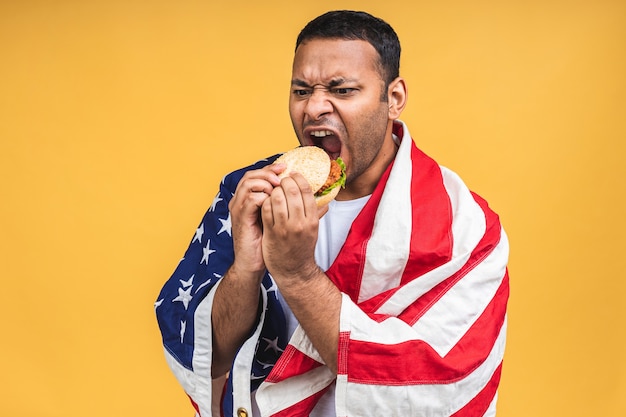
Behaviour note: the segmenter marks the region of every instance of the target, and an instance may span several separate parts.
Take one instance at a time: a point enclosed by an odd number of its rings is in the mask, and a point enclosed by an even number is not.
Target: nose
[[[319,87],[315,87],[311,93],[311,94],[307,100],[306,105],[304,110],[306,115],[313,120],[319,120],[325,115],[333,111],[333,106],[329,98],[326,90]]]

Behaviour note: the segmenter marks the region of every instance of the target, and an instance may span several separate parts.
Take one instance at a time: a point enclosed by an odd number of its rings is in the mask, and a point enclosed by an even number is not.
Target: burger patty
[[[331,163],[329,175],[326,181],[322,186],[317,192],[316,194],[320,194],[324,191],[330,187],[340,179],[342,174],[342,169],[340,165],[335,160],[331,160]]]

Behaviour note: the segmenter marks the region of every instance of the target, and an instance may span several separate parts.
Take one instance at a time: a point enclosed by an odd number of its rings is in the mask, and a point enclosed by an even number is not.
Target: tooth
[[[327,130],[328,131],[313,131],[312,134],[313,136],[318,137],[322,137],[329,136],[333,134],[332,132]]]

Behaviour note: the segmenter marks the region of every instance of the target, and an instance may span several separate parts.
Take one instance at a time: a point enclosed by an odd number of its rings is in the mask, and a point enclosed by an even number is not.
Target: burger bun
[[[281,163],[286,165],[286,169],[282,173],[278,175],[281,179],[287,177],[293,172],[298,172],[307,180],[314,193],[322,187],[326,183],[331,167],[331,160],[327,153],[321,148],[314,146],[303,146],[291,150],[281,155],[274,163]],[[341,187],[337,186],[325,195],[315,197],[318,208],[326,205],[336,197]]]

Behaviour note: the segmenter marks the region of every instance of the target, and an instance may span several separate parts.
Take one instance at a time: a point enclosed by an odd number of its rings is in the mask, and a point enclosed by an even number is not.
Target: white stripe
[[[500,286],[505,274],[508,255],[508,242],[502,230],[501,240],[494,250],[478,265],[446,292],[413,326],[416,338],[427,341],[430,346],[434,348],[441,357],[445,356],[458,342],[466,333],[494,298]]]
[[[375,313],[396,316],[403,312],[409,306],[422,296],[432,289],[438,284],[458,271],[463,267],[472,254],[468,252],[451,260],[440,266],[405,284],[388,299],[383,305],[379,307]]]
[[[192,397],[200,409],[200,415],[210,415],[211,411],[212,389],[212,376],[211,372],[212,364],[212,325],[211,321],[213,300],[217,286],[216,284],[211,290],[207,296],[199,304],[194,313],[194,350],[193,354],[192,365],[194,372],[198,378],[198,383],[196,387],[196,393]],[[202,404],[199,403],[196,398],[201,400]]]
[[[185,392],[191,397],[198,407],[202,415],[211,416],[212,387],[211,368],[212,334],[211,317],[212,303],[215,292],[218,285],[216,285],[198,306],[194,314],[194,353],[192,362],[193,372],[182,365],[166,350],[165,355],[166,361]]]
[[[349,409],[349,404],[347,403],[348,397],[348,376],[344,374],[339,374],[336,376],[335,397],[336,416],[340,417],[347,416],[347,412],[345,411]],[[340,410],[344,410],[341,413]]]
[[[321,356],[312,343],[300,325],[299,324],[291,338],[289,344],[294,346],[297,349],[309,357],[320,363],[325,364]]]
[[[391,317],[379,323],[375,321],[371,318],[351,300],[347,294],[342,293],[342,304],[340,316],[340,331],[350,333],[350,339],[382,344],[389,345],[400,343],[409,340],[414,340],[414,333],[410,325],[403,321],[395,317]]]
[[[475,200],[470,191],[459,176],[452,171],[444,167],[440,167],[444,183],[451,205],[453,220],[451,225],[453,240],[453,246],[452,257],[462,256],[466,253],[472,251],[483,237],[486,230],[486,221],[484,211]]]
[[[267,302],[267,290],[261,285],[262,304],[261,313],[258,324],[253,335],[245,341],[239,350],[236,356],[229,376],[232,380],[233,386],[233,417],[237,417],[237,408],[243,408],[247,410],[252,410],[252,402],[250,392],[250,382],[252,371],[252,366],[258,340],[260,336],[264,321]]]
[[[464,407],[485,387],[502,361],[505,346],[506,332],[506,320],[494,346],[486,360],[479,367],[466,377],[461,380],[448,384],[436,384],[401,386],[385,386],[348,382],[346,378],[337,378],[337,395],[345,395],[347,398],[337,398],[337,416],[397,416],[401,415],[414,416],[447,417]]]
[[[262,416],[268,416],[272,414],[294,405],[306,398],[322,390],[334,381],[335,377],[328,367],[324,366],[320,366],[308,372],[287,379],[277,383],[273,383],[263,382],[256,392],[256,401]]]
[[[384,291],[398,286],[407,261],[409,256],[411,239],[412,217],[411,192],[411,154],[412,140],[407,127],[403,124],[404,136],[399,148],[398,152],[375,216],[372,234],[367,245],[365,262],[359,296],[359,302],[366,300]]]
[[[172,372],[186,393],[191,396],[196,393],[196,387],[198,384],[198,379],[196,375],[190,370],[180,364],[175,357],[172,356],[166,348],[164,351],[166,362],[169,366]],[[202,404],[206,404],[206,400],[199,400]],[[201,404],[197,405],[201,406]]]

